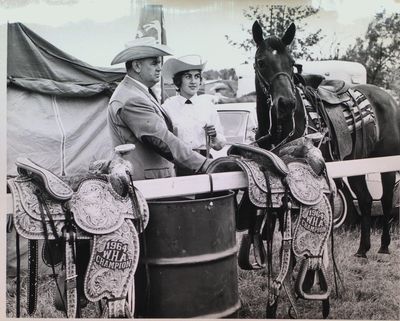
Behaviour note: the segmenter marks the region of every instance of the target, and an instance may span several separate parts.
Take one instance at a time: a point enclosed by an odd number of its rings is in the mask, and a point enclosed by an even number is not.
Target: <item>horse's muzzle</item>
[[[291,115],[294,110],[296,106],[296,101],[294,98],[280,97],[279,97],[275,105],[276,107],[278,120],[279,119],[287,118],[290,114]]]

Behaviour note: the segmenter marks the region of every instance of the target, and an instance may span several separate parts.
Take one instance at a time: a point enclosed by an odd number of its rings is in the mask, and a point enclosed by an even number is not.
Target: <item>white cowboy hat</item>
[[[167,60],[164,64],[162,68],[162,75],[167,82],[172,82],[172,79],[175,74],[182,71],[193,70],[203,70],[206,64],[199,55],[187,55],[179,58],[171,58]]]
[[[126,48],[116,55],[114,59],[112,60],[111,65],[126,62],[132,60],[142,59],[146,58],[163,56],[172,55],[172,50],[168,46],[161,44],[157,44],[155,38],[151,37],[142,37],[128,42],[125,46]]]

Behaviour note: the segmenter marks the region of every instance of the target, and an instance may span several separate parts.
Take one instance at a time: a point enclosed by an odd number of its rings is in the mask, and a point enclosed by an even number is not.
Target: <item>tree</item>
[[[218,71],[216,70],[211,69],[209,70],[203,71],[202,76],[207,80],[221,79],[226,80],[237,80],[237,76],[235,70],[236,69],[231,68],[229,69],[222,69]]]
[[[264,31],[264,37],[271,35],[281,36],[293,21],[296,25],[296,39],[291,46],[291,51],[294,58],[299,59],[311,60],[316,59],[316,52],[313,47],[325,37],[321,33],[321,28],[314,32],[305,34],[304,31],[307,25],[306,21],[308,17],[316,14],[320,10],[309,6],[299,6],[291,7],[284,5],[270,5],[258,6],[249,6],[249,9],[243,9],[243,16],[253,23],[257,19]],[[235,47],[243,49],[249,53],[255,46],[252,37],[252,32],[251,27],[246,29],[243,25],[242,30],[247,34],[247,38],[241,42],[233,40],[229,35],[224,35],[229,43]]]
[[[355,44],[348,47],[347,51],[342,57],[342,59],[360,62],[367,68],[367,82],[373,84],[390,89],[400,90],[392,87],[398,85],[400,62],[400,13],[395,13],[388,16],[384,10],[383,12],[376,14],[374,19],[369,24],[364,38],[357,38]]]

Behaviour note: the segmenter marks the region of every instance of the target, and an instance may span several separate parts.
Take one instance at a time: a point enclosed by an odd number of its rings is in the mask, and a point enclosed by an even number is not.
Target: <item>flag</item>
[[[166,38],[166,34],[164,26],[164,21],[163,10],[162,5],[145,5],[141,10],[140,19],[137,31],[136,38],[147,37],[147,36],[154,37],[157,43],[167,44]]]

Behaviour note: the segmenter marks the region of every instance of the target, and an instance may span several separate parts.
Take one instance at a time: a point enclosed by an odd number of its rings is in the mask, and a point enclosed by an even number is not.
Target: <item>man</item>
[[[210,161],[200,154],[195,152],[181,140],[172,133],[172,123],[150,88],[160,81],[161,69],[161,56],[171,55],[170,49],[164,45],[156,44],[155,39],[150,37],[145,37],[133,41],[113,59],[112,64],[125,63],[127,74],[118,86],[110,99],[108,110],[108,122],[114,146],[122,144],[133,143],[136,148],[130,155],[129,159],[134,167],[133,180],[149,179],[176,176],[172,162],[179,166],[190,169],[192,173],[203,172],[207,167]]]

